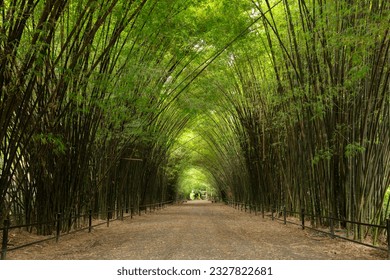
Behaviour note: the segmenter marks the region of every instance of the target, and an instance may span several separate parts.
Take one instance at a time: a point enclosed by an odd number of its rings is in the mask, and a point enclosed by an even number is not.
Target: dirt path
[[[7,259],[34,259],[38,260],[61,259],[90,259],[94,260],[113,259],[187,259],[191,260],[208,259],[287,259],[385,259],[386,255],[380,251],[363,246],[337,239],[333,240],[325,236],[320,236],[307,230],[303,231],[296,225],[287,225],[251,214],[243,213],[221,204],[213,204],[205,202],[198,202],[169,207],[154,213],[114,222],[108,227],[102,226],[94,228],[92,233],[82,232],[63,236],[57,245],[53,240],[7,253]]]

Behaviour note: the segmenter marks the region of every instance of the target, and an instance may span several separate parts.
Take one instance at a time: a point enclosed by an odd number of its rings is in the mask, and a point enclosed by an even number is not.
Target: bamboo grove
[[[244,43],[234,45],[214,69],[209,76],[204,78],[220,96],[218,113],[207,115],[214,123],[214,127],[199,131],[210,142],[210,149],[218,151],[219,155],[204,155],[208,159],[214,159],[213,167],[218,169],[226,196],[233,200],[258,205],[268,210],[272,208],[300,212],[302,208],[311,215],[378,224],[383,224],[389,212],[389,203],[384,201],[385,194],[390,184],[390,141],[390,92],[389,83],[390,69],[389,2],[385,1],[338,1],[331,3],[324,1],[264,1],[254,3],[250,15],[256,22],[249,30]],[[312,223],[317,226],[330,222],[321,218],[313,218]],[[354,238],[361,238],[368,233],[359,227]],[[234,139],[223,140],[227,134]]]
[[[299,211],[303,207],[309,214],[380,224],[387,218],[389,206],[384,197],[390,184],[390,53],[390,4],[386,0],[342,1],[304,0],[221,1],[211,0],[188,1],[184,0],[49,0],[2,0],[0,4],[1,35],[0,40],[0,168],[1,220],[10,214],[19,224],[53,220],[57,212],[66,216],[91,210],[120,209],[176,198],[192,166],[199,169],[221,198],[255,204],[267,210],[272,208]],[[36,228],[39,234],[51,234],[50,225]],[[316,225],[327,224],[327,219],[317,218],[311,222]],[[361,229],[355,237],[362,238],[366,232]],[[183,135],[193,135],[184,141]]]
[[[1,31],[0,54],[1,63],[0,78],[0,157],[1,163],[0,183],[1,219],[11,214],[20,223],[37,223],[53,220],[58,212],[66,217],[91,210],[103,212],[107,209],[128,208],[169,199],[168,183],[164,175],[168,149],[179,130],[186,123],[188,116],[177,108],[165,105],[181,88],[176,83],[180,73],[186,73],[197,54],[191,47],[193,43],[189,37],[185,38],[177,26],[181,12],[187,8],[185,1],[170,1],[68,0],[34,1],[14,0],[0,2]],[[52,228],[47,225],[38,228],[38,234],[51,234]]]

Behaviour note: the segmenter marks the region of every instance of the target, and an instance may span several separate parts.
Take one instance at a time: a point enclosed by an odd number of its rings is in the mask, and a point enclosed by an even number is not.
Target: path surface
[[[102,226],[94,228],[91,234],[85,231],[61,237],[60,242],[49,241],[7,253],[7,259],[90,259],[94,260],[115,259],[185,259],[189,260],[212,259],[304,259],[383,259],[387,257],[380,251],[363,246],[337,239],[333,240],[325,236],[320,236],[308,230],[303,231],[298,226],[292,225],[286,226],[279,222],[251,214],[240,212],[225,205],[200,202],[183,204],[179,206],[170,206],[162,210],[149,214],[114,222],[108,227]]]

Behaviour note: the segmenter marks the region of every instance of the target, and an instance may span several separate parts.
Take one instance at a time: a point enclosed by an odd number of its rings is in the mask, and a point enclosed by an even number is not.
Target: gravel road
[[[147,259],[160,260],[196,260],[219,259],[229,260],[234,259],[244,260],[253,259],[286,260],[293,259],[297,260],[346,259],[385,259],[386,255],[380,251],[346,241],[335,239],[306,230],[301,230],[297,225],[288,225],[252,214],[241,212],[222,204],[205,202],[190,202],[179,205],[170,206],[162,210],[122,221],[111,222],[110,227],[102,226],[94,228],[91,234],[85,231],[63,236],[57,244],[53,241],[49,241],[9,252],[6,258],[11,259],[59,260],[63,259],[118,260]],[[13,238],[19,238],[16,233]]]

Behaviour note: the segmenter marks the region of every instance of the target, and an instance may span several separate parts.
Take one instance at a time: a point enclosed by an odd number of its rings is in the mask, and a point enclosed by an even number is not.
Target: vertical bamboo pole
[[[61,227],[61,213],[59,213],[57,214],[56,225],[56,242],[58,243],[60,235]]]
[[[92,228],[92,211],[90,208],[89,213],[89,234],[91,232]]]
[[[1,260],[5,260],[6,258],[7,247],[8,241],[8,235],[10,223],[9,219],[7,219],[5,220],[4,221],[3,237],[2,241],[1,258]]]
[[[387,224],[387,235],[388,251],[388,258],[390,261],[390,218],[386,220]]]

